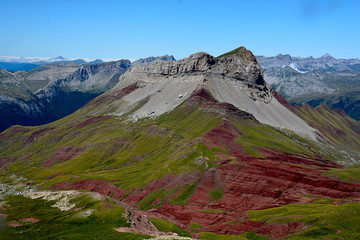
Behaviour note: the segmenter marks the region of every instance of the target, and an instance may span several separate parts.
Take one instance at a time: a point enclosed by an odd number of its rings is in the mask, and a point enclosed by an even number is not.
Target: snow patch
[[[308,71],[302,71],[298,69],[295,63],[292,63],[288,66],[290,67],[296,71],[300,72],[301,73],[305,73]]]

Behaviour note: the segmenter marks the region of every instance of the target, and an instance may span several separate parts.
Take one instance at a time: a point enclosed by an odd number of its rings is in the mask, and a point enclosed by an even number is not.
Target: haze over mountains
[[[326,72],[342,71],[349,70],[356,71],[360,71],[360,59],[357,58],[353,59],[337,59],[331,56],[331,55],[327,53],[322,56],[318,58],[308,57],[305,58],[301,57],[294,57],[287,54],[283,55],[279,53],[277,56],[271,57],[257,56],[258,59],[263,69],[267,69],[273,67],[282,67],[289,66],[296,70],[300,72],[304,72],[316,70],[320,70]]]
[[[51,58],[49,57],[45,58],[29,57],[16,57],[0,56],[0,68],[6,70],[10,72],[23,71],[29,71],[34,69],[40,66],[55,63],[74,63],[80,65],[87,65],[98,64],[106,62],[116,61],[117,60],[99,59],[92,60],[88,59],[83,59],[79,58],[77,59],[73,59],[65,58],[61,56]],[[137,65],[141,65],[148,64],[156,60],[160,60],[171,61],[176,59],[173,56],[165,55],[163,56],[142,58],[134,60],[131,60],[133,66]]]
[[[360,59],[336,59],[328,54],[319,58],[307,57],[309,58],[292,57],[289,55],[282,55],[280,54],[274,57],[267,57],[259,56],[257,57],[264,70],[264,75],[266,80],[274,89],[278,91],[288,99],[291,104],[309,104],[312,108],[324,103],[333,108],[338,108],[343,110],[353,118],[360,120]]]
[[[47,63],[28,72],[20,71],[13,73],[0,69],[0,111],[4,114],[0,121],[0,131],[4,130],[8,127],[15,124],[28,125],[35,125],[44,124],[61,118],[75,111],[89,101],[99,95],[112,88],[119,81],[119,76],[132,66],[130,60],[121,60],[113,62],[86,64],[80,64],[72,61],[68,62],[63,59],[56,58],[46,62]],[[175,60],[172,56],[167,55],[162,57],[153,57],[136,60],[133,64],[148,64],[158,59],[167,60]],[[60,62],[48,63],[60,60]]]
[[[40,66],[53,63],[63,63],[72,62],[79,65],[93,64],[97,64],[105,62],[104,61],[100,59],[91,60],[77,59],[68,59],[61,56],[50,58],[51,57],[46,58],[26,57],[14,57],[0,56],[0,68],[4,69],[11,72],[22,71],[29,71],[34,69]]]
[[[8,223],[1,234],[9,239],[36,237],[70,238],[143,239],[189,239],[313,239],[318,237],[356,239],[360,236],[360,182],[358,165],[360,161],[360,123],[340,111],[321,106],[314,109],[307,105],[293,107],[267,83],[257,58],[247,48],[241,47],[217,57],[200,51],[178,61],[155,61],[150,64],[134,66],[125,72],[126,60],[105,65],[93,65],[72,69],[67,87],[91,89],[91,84],[82,85],[77,76],[88,75],[88,79],[96,78],[110,69],[125,69],[115,86],[91,101],[77,111],[55,122],[35,127],[13,126],[0,134],[0,175],[4,182],[0,191],[6,204],[1,205]],[[67,68],[61,72],[68,76]]]

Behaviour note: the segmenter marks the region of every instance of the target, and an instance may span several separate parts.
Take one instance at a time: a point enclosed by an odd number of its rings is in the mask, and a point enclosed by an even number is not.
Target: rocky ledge
[[[254,55],[244,47],[240,47],[229,54],[221,56],[218,58],[214,57],[207,53],[203,52],[199,52],[191,55],[187,58],[182,59],[178,61],[163,61],[159,60],[149,65],[132,67],[122,78],[126,78],[133,75],[145,75],[149,78],[163,76],[171,77],[191,75],[200,75],[216,77],[220,79],[230,78],[230,79],[241,83],[249,89],[249,94],[252,99],[267,102],[271,101],[272,97],[271,92],[271,87],[265,82],[262,70],[259,63]]]

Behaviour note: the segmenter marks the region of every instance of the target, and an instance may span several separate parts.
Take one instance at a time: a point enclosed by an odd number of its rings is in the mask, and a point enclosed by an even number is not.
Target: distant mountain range
[[[136,60],[132,62],[132,66],[146,65],[150,64],[155,61],[159,60],[166,61],[175,61],[176,59],[171,55],[163,55],[165,56],[153,57],[141,58]]]
[[[291,104],[308,104],[313,107],[325,103],[332,108],[338,108],[343,110],[353,118],[360,120],[360,59],[337,59],[328,54],[318,58],[309,57],[307,58],[293,57],[289,55],[279,55],[272,57],[256,56],[264,70],[265,80],[277,91],[287,98]]]
[[[337,59],[333,57],[329,54],[326,54],[318,58],[308,57],[304,58],[300,57],[293,57],[288,54],[283,55],[279,53],[277,56],[271,57],[257,56],[258,61],[260,62],[263,69],[267,69],[273,67],[282,67],[289,66],[296,70],[300,72],[304,72],[316,70],[320,70],[326,72],[344,71],[347,70],[356,71],[360,71],[360,59],[357,58],[353,59]]]
[[[132,66],[130,60],[122,60],[104,63],[100,60],[95,60],[93,64],[88,63],[84,64],[84,60],[73,61],[67,62],[63,57],[59,57],[50,60],[46,63],[30,71],[18,71],[14,73],[0,68],[0,111],[3,115],[0,119],[0,132],[12,125],[16,124],[25,125],[36,125],[48,123],[62,118],[75,111],[94,98],[110,89],[119,81],[119,77],[128,69]],[[141,65],[148,64],[157,60],[174,60],[174,57],[166,55],[161,57],[151,57],[143,59],[139,59],[135,64]]]
[[[0,68],[4,69],[11,72],[22,71],[29,71],[43,65],[54,63],[64,63],[71,62],[80,65],[87,65],[103,63],[104,61],[100,59],[93,60],[89,60],[87,61],[83,59],[68,59],[61,56],[56,57],[52,58],[47,58],[25,57],[14,57],[0,56]]]

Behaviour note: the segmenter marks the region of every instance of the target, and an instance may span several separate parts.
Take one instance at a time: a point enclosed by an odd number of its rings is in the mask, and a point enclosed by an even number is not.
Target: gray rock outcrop
[[[254,100],[265,101],[263,102],[271,101],[272,96],[270,93],[270,86],[264,81],[263,72],[255,56],[250,51],[243,47],[233,54],[219,58],[216,58],[204,52],[199,52],[191,55],[187,58],[177,61],[156,61],[150,65],[132,67],[128,72],[128,74],[148,74],[166,76],[172,76],[189,74],[194,75],[208,75],[217,76],[220,78],[224,76],[233,78],[243,83],[244,86],[248,87],[251,96]]]
[[[150,64],[155,61],[159,60],[166,61],[176,61],[176,59],[171,55],[165,55],[163,56],[153,57],[141,58],[136,60],[131,63],[132,65],[133,66],[146,65]]]
[[[243,46],[237,49],[217,58],[203,52],[199,52],[191,55],[187,58],[176,61],[156,61],[149,65],[138,66],[134,66],[121,76],[117,85],[105,94],[113,95],[130,85],[135,84],[138,88],[121,99],[113,102],[112,114],[119,116],[124,116],[135,121],[141,118],[149,117],[153,118],[170,111],[188,99],[196,90],[203,88],[210,92],[217,101],[230,103],[237,108],[253,115],[258,121],[278,127],[285,128],[310,136],[314,139],[313,131],[315,130],[309,126],[302,120],[278,102],[272,95],[272,88],[264,81],[263,72],[259,63],[254,55]]]

